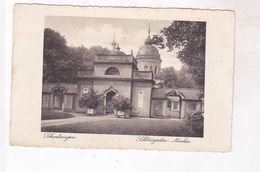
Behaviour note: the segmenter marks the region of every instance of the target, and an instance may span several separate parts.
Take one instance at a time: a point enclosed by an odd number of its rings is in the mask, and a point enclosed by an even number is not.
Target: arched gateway
[[[106,113],[112,113],[114,112],[114,108],[113,101],[114,96],[118,95],[118,91],[116,90],[111,87],[109,89],[105,91],[103,95],[105,96],[104,102],[105,112]]]

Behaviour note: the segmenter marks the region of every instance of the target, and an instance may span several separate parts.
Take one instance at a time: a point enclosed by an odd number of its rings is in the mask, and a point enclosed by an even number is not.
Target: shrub
[[[204,121],[203,112],[199,111],[195,112],[194,112],[191,118],[191,126],[193,130],[194,131],[199,134],[202,134],[203,132],[204,125]]]
[[[115,96],[112,101],[113,101],[114,109],[118,111],[122,111],[124,112],[131,111],[132,109],[132,104],[130,100],[130,99],[123,97],[125,96],[120,95],[119,96]]]
[[[116,114],[118,117],[118,111],[120,111],[124,112],[124,117],[127,118],[125,117],[130,116],[131,113],[130,113],[133,108],[132,109],[132,104],[130,100],[130,99],[127,98],[121,95],[113,97],[113,100],[112,98],[114,109],[116,110]]]
[[[191,125],[191,118],[194,112],[195,111],[186,111],[184,117],[184,118],[186,121],[187,125]]]
[[[89,93],[85,94],[82,94],[84,95],[80,98],[79,102],[79,106],[82,108],[91,109],[96,109],[100,103],[99,99],[100,97],[97,93],[97,92],[92,89],[91,89]]]

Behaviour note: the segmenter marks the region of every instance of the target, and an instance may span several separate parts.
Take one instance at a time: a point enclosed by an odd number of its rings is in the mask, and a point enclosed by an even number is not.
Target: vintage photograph
[[[231,150],[233,96],[235,15],[234,11],[220,10],[178,9],[118,7],[65,6],[21,4],[15,7],[14,11],[12,73],[11,119],[10,126],[10,144],[18,146],[56,147],[71,148],[104,149],[135,149],[177,151],[194,151],[225,152]]]
[[[206,34],[206,22],[202,21],[157,20],[79,17],[59,16],[44,16],[43,58],[42,91],[41,126],[41,132],[48,132],[106,134],[189,137],[203,137],[204,130],[204,102],[205,68]]]

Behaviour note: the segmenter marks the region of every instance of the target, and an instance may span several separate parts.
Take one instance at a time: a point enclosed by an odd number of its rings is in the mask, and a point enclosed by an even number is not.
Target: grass
[[[49,110],[42,109],[42,113],[41,118],[43,120],[58,119],[72,118],[73,116],[72,114],[64,112],[53,111]]]
[[[73,124],[68,124],[58,125],[54,126],[42,127],[42,132],[53,132],[76,133],[85,133],[106,134],[141,135],[164,136],[168,136],[191,137],[202,137],[203,135],[202,133],[200,134],[194,132],[191,127],[186,125],[185,121],[180,120],[176,120],[156,119],[157,120],[152,119],[146,120],[148,119],[140,119],[134,118],[126,119],[108,118],[108,119],[75,123]]]

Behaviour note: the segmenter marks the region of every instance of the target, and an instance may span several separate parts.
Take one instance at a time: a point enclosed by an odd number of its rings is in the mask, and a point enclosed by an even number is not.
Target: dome
[[[119,43],[117,44],[116,45],[115,50],[110,53],[112,55],[126,55],[123,51],[119,50],[122,48],[119,47]]]
[[[156,47],[150,44],[145,44],[147,45],[144,45],[141,47],[139,49],[136,56],[137,60],[139,58],[146,58],[160,60],[160,55]]]
[[[153,43],[153,42],[150,36],[148,36],[145,40],[145,44],[148,45],[146,44],[152,45]]]
[[[161,60],[160,57],[160,55],[157,48],[153,45],[152,46],[153,42],[153,41],[150,36],[150,29],[149,27],[148,33],[148,37],[145,39],[144,44],[146,44],[139,48],[139,49],[136,56],[136,59],[148,59]]]

